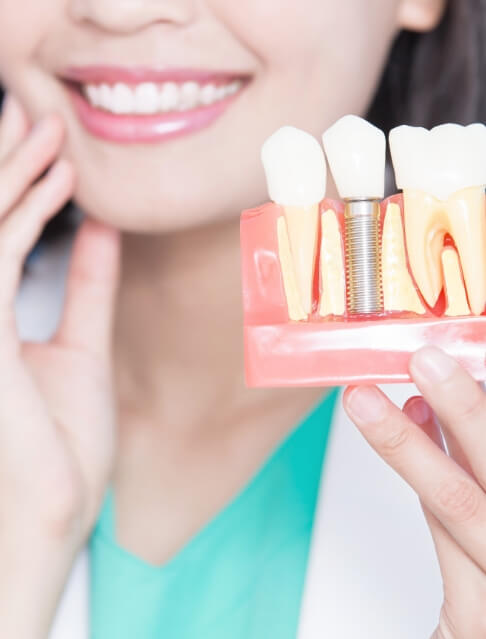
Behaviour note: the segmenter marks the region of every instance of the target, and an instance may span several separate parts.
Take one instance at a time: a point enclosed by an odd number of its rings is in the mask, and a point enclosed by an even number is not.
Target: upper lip
[[[201,84],[208,83],[223,84],[237,79],[242,80],[249,79],[249,73],[225,71],[216,71],[199,69],[177,68],[160,70],[147,67],[127,67],[107,65],[89,65],[87,66],[74,66],[68,67],[59,74],[64,80],[83,84],[112,83],[120,82],[128,84],[137,84],[145,82],[163,83],[168,82],[175,82],[179,83],[193,81]]]

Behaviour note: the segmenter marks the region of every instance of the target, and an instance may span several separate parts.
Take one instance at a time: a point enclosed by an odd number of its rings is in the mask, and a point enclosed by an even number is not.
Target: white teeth
[[[478,123],[466,127],[455,124],[444,124],[429,130],[419,127],[401,126],[391,130],[389,138],[397,184],[402,190],[416,190],[425,192],[441,200],[446,200],[457,191],[474,186],[482,186],[486,184],[486,126]]]
[[[93,106],[100,106],[100,88],[93,85],[90,85],[85,88],[85,92],[86,96],[90,102]]]
[[[381,199],[384,195],[385,160],[386,154],[386,139],[383,132],[363,119],[352,115],[347,115],[339,120],[323,134],[323,143],[332,173],[341,198],[345,199],[360,198],[372,198]]]
[[[163,112],[168,112],[174,110],[176,110],[179,103],[180,97],[180,91],[178,85],[175,83],[166,83],[163,87],[160,96],[160,107]]]
[[[294,127],[287,126],[280,129],[264,142],[261,155],[267,179],[269,195],[274,202],[286,206],[310,206],[320,202],[325,197],[327,172],[323,150],[315,138],[309,134]]]
[[[115,113],[122,114],[127,114],[133,112],[135,107],[135,100],[133,92],[125,85],[121,84],[116,84],[113,90],[112,96],[113,102],[113,106]]]
[[[99,88],[98,98],[99,100],[99,104],[102,108],[107,109],[113,105],[112,92],[111,88],[107,84],[102,84]]]
[[[194,109],[201,106],[209,106],[237,93],[243,87],[243,82],[238,79],[228,84],[217,86],[211,83],[201,85],[193,81],[178,84],[174,82],[167,82],[160,85],[150,82],[140,84],[135,87],[120,83],[111,86],[105,83],[100,85],[83,85],[83,93],[92,106],[103,109],[116,114],[154,114],[160,112],[183,111]]]
[[[215,96],[216,100],[221,100],[225,98],[227,94],[225,86],[218,86],[220,87],[216,87]]]
[[[226,87],[226,92],[228,96],[236,94],[240,89],[241,89],[242,85],[241,81],[236,80],[230,84]]]
[[[210,105],[215,101],[216,97],[216,88],[213,84],[209,84],[202,88],[200,95],[200,100],[203,105]]]
[[[142,114],[153,114],[159,111],[159,94],[156,85],[152,83],[143,83],[138,86],[135,91],[135,112]]]
[[[199,102],[200,92],[199,85],[195,82],[186,82],[181,87],[179,108],[182,110],[187,110],[195,108]]]

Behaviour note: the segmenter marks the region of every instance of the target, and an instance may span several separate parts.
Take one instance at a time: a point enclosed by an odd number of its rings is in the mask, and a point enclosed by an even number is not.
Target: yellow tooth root
[[[298,321],[305,320],[308,316],[305,312],[301,303],[300,292],[298,287],[294,269],[294,265],[290,245],[286,221],[284,217],[280,216],[277,222],[278,248],[284,287],[287,302],[289,317],[291,320]]]
[[[300,296],[302,308],[307,315],[312,312],[312,299],[314,278],[316,263],[319,211],[319,204],[306,207],[284,207],[284,213],[287,225],[288,235],[296,280]]]
[[[319,309],[319,315],[323,317],[332,315],[339,316],[344,315],[346,303],[345,274],[341,231],[337,217],[333,210],[326,210],[321,217],[321,227],[322,231],[320,257],[320,277],[321,295]]]
[[[471,313],[467,299],[458,255],[455,249],[451,247],[446,247],[442,254],[442,265],[444,276],[447,307],[445,315],[450,317],[470,315]]]
[[[383,229],[382,240],[382,275],[384,302],[384,311],[408,311],[419,314],[425,314],[425,309],[419,297],[415,288],[407,266],[403,226],[400,209],[397,204],[390,203],[387,208]]]
[[[476,187],[462,190],[456,193],[450,198],[448,202],[450,225],[450,233],[454,240],[459,256],[471,311],[475,315],[479,315],[484,311],[486,303],[486,206],[484,188]]]
[[[441,260],[445,234],[449,233],[454,240],[460,260],[471,311],[475,315],[480,315],[484,310],[486,303],[486,211],[484,187],[471,187],[456,192],[444,202],[421,191],[404,191],[405,234],[409,261],[414,278],[424,298],[429,306],[434,307],[444,285]]]

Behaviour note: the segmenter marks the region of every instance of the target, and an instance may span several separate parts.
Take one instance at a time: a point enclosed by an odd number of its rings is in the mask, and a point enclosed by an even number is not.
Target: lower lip
[[[160,142],[191,134],[208,127],[222,116],[239,95],[241,91],[236,94],[209,106],[186,111],[152,115],[118,115],[93,107],[81,93],[72,87],[68,87],[76,111],[81,122],[90,134],[108,141],[126,144],[133,143],[153,143]]]

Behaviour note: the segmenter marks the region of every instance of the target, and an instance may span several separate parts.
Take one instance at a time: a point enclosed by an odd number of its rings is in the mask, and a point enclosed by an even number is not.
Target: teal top
[[[159,566],[151,565],[117,545],[114,526],[114,507],[112,493],[108,495],[91,541],[91,639],[248,639],[294,639],[296,635],[321,471],[338,390],[333,390],[278,447],[240,493],[187,543],[172,559]]]

